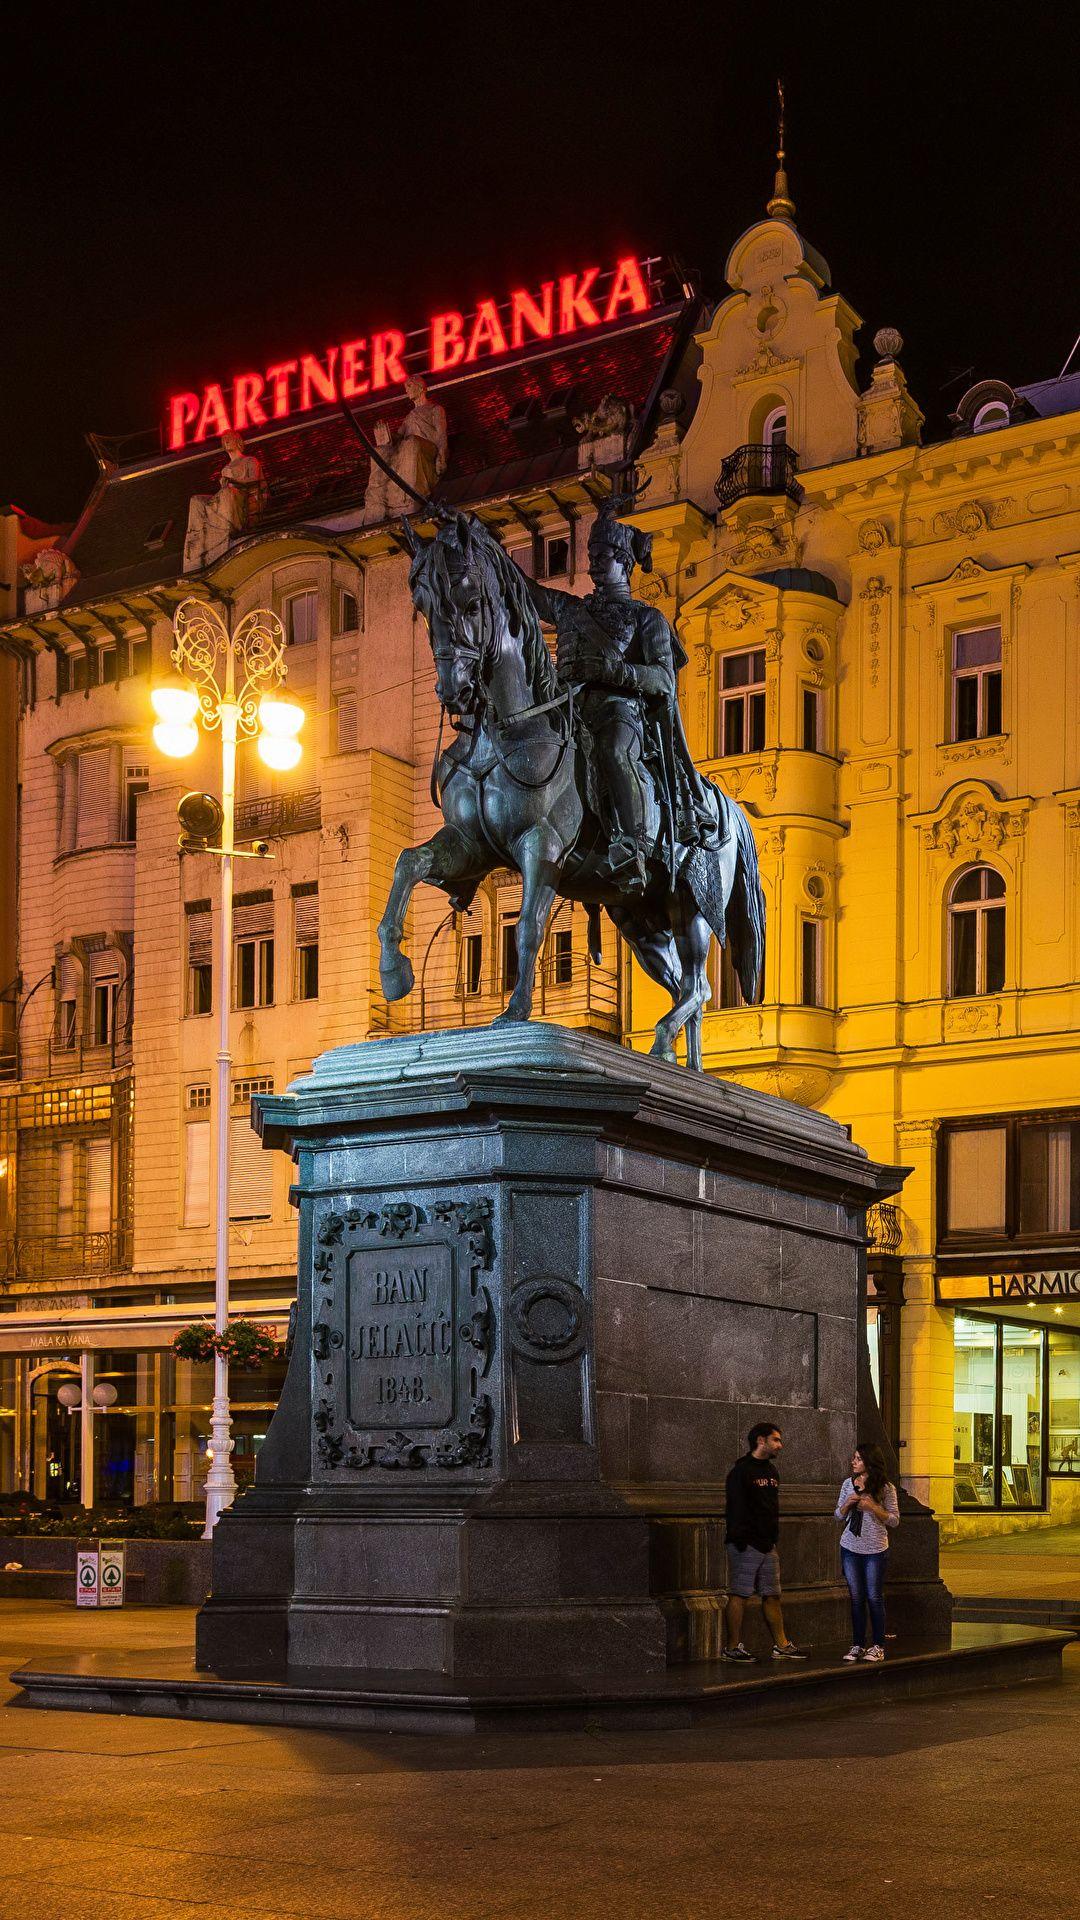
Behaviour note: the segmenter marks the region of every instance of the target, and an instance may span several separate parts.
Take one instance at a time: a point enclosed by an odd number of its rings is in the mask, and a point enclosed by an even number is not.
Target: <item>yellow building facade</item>
[[[870,1327],[877,1374],[907,1483],[958,1534],[1056,1522],[1080,1512],[1074,1469],[1080,1418],[1080,692],[1080,380],[1021,391],[988,381],[959,403],[954,436],[929,446],[897,359],[903,342],[887,329],[876,335],[877,364],[863,392],[855,376],[856,313],[829,289],[826,263],[798,234],[782,176],[766,219],[741,236],[726,262],[729,291],[698,338],[700,397],[683,436],[675,410],[640,462],[653,481],[640,522],[654,533],[655,574],[643,583],[678,628],[690,657],[684,689],[686,727],[699,764],[752,813],[770,916],[763,1004],[744,1007],[722,967],[703,1027],[706,1069],[818,1107],[846,1125],[874,1157],[911,1168],[897,1206],[872,1223]],[[646,1046],[659,1005],[654,988],[633,978],[630,1042]]]

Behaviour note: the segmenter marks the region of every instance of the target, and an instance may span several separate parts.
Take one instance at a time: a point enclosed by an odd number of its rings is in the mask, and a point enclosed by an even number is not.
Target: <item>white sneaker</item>
[[[865,1650],[864,1656],[865,1662],[876,1663],[882,1663],[885,1659],[885,1651],[880,1645],[873,1645]]]
[[[854,1663],[864,1659],[864,1650],[862,1646],[858,1645],[852,1645],[842,1658],[845,1663]]]

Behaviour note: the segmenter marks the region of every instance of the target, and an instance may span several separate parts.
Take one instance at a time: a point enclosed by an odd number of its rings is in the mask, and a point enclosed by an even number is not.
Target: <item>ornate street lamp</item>
[[[154,743],[168,757],[183,758],[193,752],[199,741],[198,720],[207,732],[219,731],[222,751],[220,847],[207,849],[221,858],[220,917],[217,974],[218,1018],[217,1088],[212,1113],[212,1150],[216,1169],[215,1332],[224,1335],[228,1325],[229,1133],[231,1065],[230,1030],[232,954],[234,830],[236,749],[241,740],[257,738],[260,757],[272,768],[284,772],[299,763],[303,708],[276,695],[286,675],[284,628],[275,613],[261,608],[247,613],[232,634],[209,604],[190,597],[175,610],[172,660],[179,678],[153,689],[150,699],[158,721],[153,730]],[[207,1474],[205,1539],[210,1537],[219,1514],[235,1498],[227,1357],[215,1356],[210,1468]]]

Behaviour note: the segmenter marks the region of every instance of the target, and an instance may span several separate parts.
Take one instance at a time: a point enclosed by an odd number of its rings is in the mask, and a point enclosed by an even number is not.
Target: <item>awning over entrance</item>
[[[148,1350],[169,1348],[178,1331],[200,1319],[213,1323],[214,1309],[211,1299],[183,1304],[4,1315],[0,1319],[0,1353],[25,1355],[77,1353],[87,1351]],[[230,1317],[249,1319],[271,1326],[280,1337],[287,1331],[290,1305],[279,1298],[244,1303]]]

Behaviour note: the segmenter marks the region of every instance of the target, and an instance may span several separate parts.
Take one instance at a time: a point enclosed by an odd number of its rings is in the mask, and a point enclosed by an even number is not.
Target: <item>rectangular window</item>
[[[356,750],[357,734],[357,695],[352,691],[331,693],[331,751],[335,753],[350,752]]]
[[[996,1382],[997,1366],[997,1331],[993,1322],[969,1319],[956,1312],[954,1322],[953,1452],[954,1466],[954,1506],[958,1510],[996,1506],[997,1410]]]
[[[125,842],[133,843],[137,840],[138,797],[149,790],[149,767],[145,764],[125,761],[121,827],[121,837]]]
[[[765,744],[765,649],[754,650],[724,656],[721,665],[721,755],[730,756],[762,752]]]
[[[805,917],[802,921],[801,940],[801,966],[800,999],[804,1006],[815,1007],[823,1004],[823,970],[822,966],[823,928],[821,923]]]
[[[1041,1509],[1045,1502],[1043,1443],[1046,1332],[1042,1327],[984,1320],[955,1313],[954,1318],[954,1407],[953,1414],[954,1504],[957,1510],[990,1509]]]
[[[1065,1235],[1080,1229],[1080,1123],[1026,1126],[1019,1128],[1019,1226],[1021,1235]]]
[[[317,637],[318,594],[314,588],[294,594],[287,598],[284,609],[287,644],[292,647],[314,643]]]
[[[804,687],[802,691],[802,750],[808,752],[822,752],[821,727],[821,696],[817,690]]]
[[[110,748],[88,750],[79,754],[77,764],[77,825],[76,844],[79,848],[100,846],[108,843],[112,837],[111,781],[113,756]]]
[[[319,926],[319,901],[317,883],[304,883],[293,888],[294,941],[296,954],[295,973],[295,995],[298,1000],[312,1000],[318,998]]]
[[[571,929],[557,929],[553,936],[552,978],[555,985],[566,985],[572,983],[573,973],[573,937]]]
[[[719,979],[719,1005],[721,1009],[734,1009],[746,1005],[732,957],[730,943],[719,949],[719,961],[718,965]]]
[[[1049,1450],[1048,1469],[1050,1473],[1074,1476],[1080,1474],[1080,1335],[1076,1330],[1052,1329],[1048,1332],[1049,1354]]]
[[[212,915],[209,901],[187,902],[185,910],[188,970],[187,1013],[192,1016],[209,1014],[212,1010]]]
[[[109,1139],[89,1141],[86,1151],[86,1207],[85,1224],[87,1233],[106,1233],[111,1229],[112,1215],[112,1147]]]
[[[115,642],[99,647],[97,657],[97,666],[98,684],[103,685],[115,683],[116,675],[116,649]]]
[[[56,1150],[57,1159],[56,1170],[56,1230],[59,1238],[68,1238],[72,1235],[74,1220],[74,1143],[69,1141],[58,1143]]]
[[[1002,719],[1001,628],[996,626],[954,631],[953,639],[952,739],[962,741],[1001,734]]]
[[[234,1004],[237,1009],[248,1009],[272,1005],[274,1001],[274,942],[271,936],[236,941],[235,946],[234,969]]]
[[[951,1129],[947,1135],[946,1164],[948,1201],[947,1218],[949,1232],[1004,1232],[1006,1218],[1006,1133],[1004,1128],[983,1127]]]
[[[59,1006],[57,1030],[57,1046],[65,1050],[74,1049],[77,1039],[77,1001],[73,998],[61,999]]]
[[[359,598],[357,594],[343,589],[339,592],[338,605],[338,613],[339,619],[338,632],[342,634],[351,634],[360,630],[360,615]]]
[[[473,996],[481,991],[483,962],[483,935],[474,933],[465,935],[462,942],[461,954],[462,976],[464,991]]]
[[[230,1174],[229,1217],[233,1220],[270,1219],[272,1212],[273,1170],[273,1156],[263,1150],[260,1138],[254,1131],[247,1116],[238,1116],[230,1118]]]
[[[119,991],[119,979],[115,975],[94,980],[92,993],[91,1024],[92,1039],[91,1044],[97,1047],[111,1046],[115,1037],[116,1014]]]
[[[501,932],[502,990],[506,994],[512,992],[518,981],[518,959],[516,939],[517,918],[503,921]]]
[[[210,1219],[210,1121],[190,1121],[184,1126],[185,1144],[185,1168],[183,1226],[188,1227],[207,1227]]]
[[[538,544],[538,577],[545,580],[565,577],[569,572],[570,542],[568,535],[541,535]]]
[[[149,672],[151,665],[151,645],[149,637],[139,639],[133,639],[130,644],[131,675],[141,675]]]

